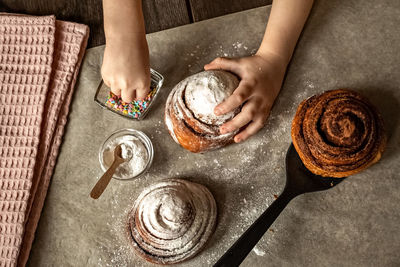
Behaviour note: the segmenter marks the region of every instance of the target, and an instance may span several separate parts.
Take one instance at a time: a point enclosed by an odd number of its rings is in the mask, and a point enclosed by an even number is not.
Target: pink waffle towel
[[[25,266],[30,250],[51,177],[56,161],[68,113],[74,87],[87,42],[89,31],[88,27],[84,25],[56,20],[54,16],[46,16],[40,17],[6,14],[2,13],[0,17],[0,266]]]

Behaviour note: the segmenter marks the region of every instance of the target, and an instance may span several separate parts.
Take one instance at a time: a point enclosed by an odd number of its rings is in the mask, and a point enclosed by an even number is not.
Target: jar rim
[[[108,168],[106,167],[104,162],[103,155],[105,149],[105,145],[114,139],[119,137],[126,136],[134,136],[140,140],[143,144],[147,150],[148,156],[147,162],[145,168],[138,174],[134,176],[126,178],[121,177],[114,174],[112,179],[123,180],[131,180],[137,178],[141,176],[148,171],[152,163],[154,155],[154,148],[152,142],[148,136],[144,132],[130,128],[123,128],[125,129],[120,129],[110,134],[105,140],[100,147],[99,152],[99,160],[101,168],[105,173]]]

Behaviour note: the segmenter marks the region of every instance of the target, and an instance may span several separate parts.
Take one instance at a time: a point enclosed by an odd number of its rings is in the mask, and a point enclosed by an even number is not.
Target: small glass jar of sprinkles
[[[104,84],[103,79],[101,82],[96,92],[94,99],[100,106],[109,110],[126,118],[134,120],[142,120],[147,114],[159,91],[162,86],[164,79],[162,75],[156,71],[150,68],[151,78],[151,88],[150,92],[144,100],[135,100],[129,103],[124,103],[120,97],[112,93],[109,87]]]

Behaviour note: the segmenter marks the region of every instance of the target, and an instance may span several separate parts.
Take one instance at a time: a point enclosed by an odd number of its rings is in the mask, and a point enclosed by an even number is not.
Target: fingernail
[[[238,143],[242,142],[242,139],[237,137],[236,139],[235,137],[235,142]]]
[[[215,108],[214,111],[215,115],[219,116],[220,114],[221,116],[222,112],[220,108]]]
[[[227,133],[227,128],[223,127],[220,128],[220,133],[223,134]]]

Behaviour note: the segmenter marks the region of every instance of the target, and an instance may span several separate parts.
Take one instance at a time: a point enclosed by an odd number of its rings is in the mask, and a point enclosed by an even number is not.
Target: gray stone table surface
[[[302,195],[292,201],[249,255],[241,266],[399,266],[400,232],[400,127],[399,123],[400,105],[400,30],[400,0],[351,0],[347,1],[325,0],[316,2],[288,69],[286,80],[265,128],[246,142],[203,154],[192,154],[173,142],[163,124],[163,112],[166,98],[172,87],[188,75],[201,71],[204,64],[218,56],[242,56],[254,53],[262,39],[270,7],[264,7],[197,23],[148,35],[152,67],[165,75],[165,83],[161,92],[147,118],[140,122],[130,121],[99,107],[92,99],[101,77],[100,70],[104,46],[87,50],[74,97],[64,140],[31,253],[29,266],[154,266],[135,255],[130,248],[124,235],[124,225],[127,212],[140,192],[148,185],[164,178],[181,177],[206,185],[215,196],[219,211],[217,228],[204,250],[194,258],[177,266],[211,266],[271,203],[283,188],[285,180],[284,157],[291,140],[290,133],[291,122],[298,104],[305,98],[325,90],[345,87],[357,90],[369,97],[383,114],[388,134],[388,145],[381,161],[365,171],[349,178],[338,186],[328,191]],[[155,160],[149,172],[141,178],[131,181],[113,180],[99,200],[89,198],[90,190],[102,173],[98,160],[98,150],[103,141],[114,131],[128,127],[143,131],[152,139],[155,149]]]

